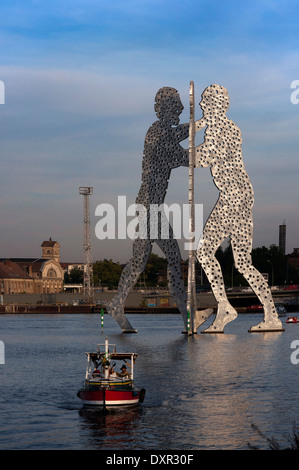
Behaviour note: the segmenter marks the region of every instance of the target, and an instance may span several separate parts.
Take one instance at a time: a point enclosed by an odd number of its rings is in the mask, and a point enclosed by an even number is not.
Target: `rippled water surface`
[[[251,426],[256,425],[266,436],[276,438],[282,445],[287,444],[293,421],[299,424],[298,389],[299,365],[291,363],[292,342],[299,339],[299,324],[286,324],[283,317],[284,333],[248,333],[249,327],[260,322],[260,315],[241,315],[225,328],[225,335],[198,335],[191,337],[181,334],[182,323],[180,315],[127,315],[130,321],[139,333],[124,335],[111,317],[105,314],[103,335],[99,315],[0,315],[0,339],[5,344],[5,364],[0,366],[0,449],[156,449],[196,450],[207,449],[248,449],[248,444],[267,450],[268,444]],[[106,415],[96,411],[84,410],[76,394],[85,375],[86,360],[85,351],[94,351],[97,343],[103,343],[106,335],[119,352],[138,352],[135,373],[136,385],[146,388],[145,402],[139,407],[128,411],[112,412]]]

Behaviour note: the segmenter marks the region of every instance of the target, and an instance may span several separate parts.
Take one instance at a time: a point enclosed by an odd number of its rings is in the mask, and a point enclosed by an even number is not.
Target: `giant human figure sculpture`
[[[107,310],[121,327],[123,332],[135,332],[124,313],[124,304],[130,291],[135,284],[145,267],[152,250],[153,242],[157,244],[165,255],[168,262],[168,272],[169,288],[182,315],[185,328],[187,328],[187,298],[181,274],[181,256],[177,241],[173,236],[172,228],[169,226],[169,238],[164,240],[161,236],[161,220],[156,238],[151,238],[150,227],[150,205],[163,205],[166,193],[171,170],[180,166],[189,166],[189,151],[181,146],[180,142],[189,137],[189,124],[179,124],[179,116],[183,109],[179,94],[174,88],[164,87],[157,92],[155,99],[155,111],[158,118],[149,129],[145,137],[142,167],[142,182],[135,204],[142,204],[147,211],[147,238],[136,238],[133,243],[133,256],[124,268],[119,282],[117,294],[107,306]]]
[[[203,268],[211,285],[218,306],[217,315],[212,325],[207,328],[203,333],[222,333],[225,325],[237,317],[237,313],[228,300],[220,266],[215,256],[217,249],[225,239],[229,236],[232,247],[235,266],[248,282],[262,304],[264,312],[264,318],[262,322],[250,328],[250,332],[267,331],[282,331],[282,324],[278,317],[269,287],[261,273],[253,266],[251,257],[253,232],[252,209],[254,201],[252,186],[244,166],[242,154],[242,139],[240,130],[226,115],[229,105],[229,96],[227,91],[224,87],[217,85],[211,85],[204,90],[200,104],[203,112],[203,118],[196,122],[196,131],[206,126],[203,143],[195,148],[195,167],[210,167],[213,180],[220,193],[215,206],[206,222],[197,252],[197,257]]]

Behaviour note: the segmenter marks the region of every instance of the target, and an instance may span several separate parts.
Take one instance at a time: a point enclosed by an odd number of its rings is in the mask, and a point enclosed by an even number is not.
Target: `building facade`
[[[293,266],[293,267],[299,271],[299,248],[294,248],[292,253],[288,255],[288,261],[289,265]]]
[[[18,293],[39,294],[46,294],[62,292],[64,285],[64,274],[60,262],[60,246],[58,242],[51,239],[42,243],[42,258],[4,258],[0,259],[0,294],[14,294]]]

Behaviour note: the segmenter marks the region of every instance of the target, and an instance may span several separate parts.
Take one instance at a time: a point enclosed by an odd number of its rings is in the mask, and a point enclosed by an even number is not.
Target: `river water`
[[[248,333],[248,329],[262,319],[259,314],[241,315],[226,327],[225,334],[217,335],[198,334],[191,337],[181,334],[182,324],[180,315],[128,315],[129,320],[138,330],[138,334],[122,334],[118,326],[110,316],[105,315],[102,333],[100,315],[35,315],[0,315],[0,340],[5,344],[5,363],[0,365],[0,450],[73,450],[110,449],[148,450],[155,449],[198,450],[248,450],[248,443],[260,449],[269,449],[268,443],[251,425],[257,426],[268,438],[274,438],[284,446],[287,442],[294,422],[299,424],[298,379],[299,365],[291,357],[299,359],[293,341],[299,341],[299,324],[285,324],[286,318],[282,318],[285,329],[283,333]],[[138,356],[135,369],[135,384],[147,389],[144,403],[135,409],[105,414],[97,411],[84,410],[76,394],[85,375],[86,359],[85,351],[95,351],[97,343],[103,343],[106,336],[117,345],[118,352],[136,352]]]

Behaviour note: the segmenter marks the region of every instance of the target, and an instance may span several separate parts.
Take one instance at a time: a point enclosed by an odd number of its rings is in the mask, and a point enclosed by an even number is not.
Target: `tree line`
[[[268,247],[264,246],[252,249],[252,261],[254,266],[262,273],[267,275],[270,286],[275,285],[283,286],[289,284],[299,284],[299,272],[292,266],[288,264],[286,255],[281,252],[278,246],[273,244]],[[145,269],[141,275],[137,284],[140,288],[159,287],[167,287],[167,263],[166,259],[155,254],[151,254]],[[113,288],[117,287],[124,265],[112,260],[103,259],[93,263],[93,276],[94,286]],[[248,284],[241,274],[235,269],[231,245],[229,244],[226,248],[220,247],[217,251],[216,256],[221,266],[226,287],[248,286]],[[83,279],[83,272],[78,269],[73,269],[70,273],[65,275],[65,283],[82,283]],[[196,284],[199,285],[208,283],[204,273],[199,263],[196,263]],[[188,260],[182,260],[182,272],[185,284],[187,284]]]

